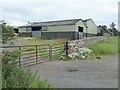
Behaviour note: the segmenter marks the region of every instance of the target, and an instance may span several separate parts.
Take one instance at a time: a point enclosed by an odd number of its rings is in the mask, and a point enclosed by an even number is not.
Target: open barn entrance
[[[41,38],[42,27],[32,27],[32,37],[39,38]]]
[[[79,39],[84,38],[83,29],[83,27],[78,26],[78,37]]]

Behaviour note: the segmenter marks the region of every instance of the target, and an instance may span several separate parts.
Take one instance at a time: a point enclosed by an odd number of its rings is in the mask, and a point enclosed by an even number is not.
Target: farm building
[[[85,37],[92,37],[97,35],[97,29],[98,31],[97,26],[92,19],[87,19],[82,21],[84,22],[84,23],[86,27],[86,29],[87,35],[86,33],[87,36]]]
[[[95,36],[97,35],[97,27],[93,21],[92,19],[83,20],[81,19],[71,19],[69,20],[63,20],[55,21],[39,22],[35,22],[27,24],[23,26],[21,26],[19,27],[19,31],[20,35],[26,35],[38,38],[45,38],[50,39],[63,38],[76,39],[88,37]]]

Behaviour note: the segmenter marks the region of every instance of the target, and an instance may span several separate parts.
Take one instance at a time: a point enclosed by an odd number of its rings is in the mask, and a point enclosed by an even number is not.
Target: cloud
[[[117,5],[118,1],[116,0],[80,0],[4,0],[2,3],[2,15],[3,15],[2,19],[4,19],[16,25],[27,23],[27,21],[40,21],[62,19],[80,18],[84,19],[88,18],[92,18],[97,24],[107,24],[107,25],[112,22],[118,23],[117,22],[117,17],[118,11],[115,9],[117,9]]]

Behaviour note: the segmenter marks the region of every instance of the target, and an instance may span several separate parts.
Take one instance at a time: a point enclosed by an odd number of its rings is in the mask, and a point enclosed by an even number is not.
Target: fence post
[[[65,51],[67,57],[68,55],[68,42],[66,42],[65,45]]]
[[[19,68],[21,65],[21,54],[19,57]],[[21,50],[21,46],[19,46],[19,52]]]
[[[49,60],[52,60],[52,47],[53,46],[49,45]]]
[[[36,65],[38,61],[38,55],[37,44],[36,46]]]

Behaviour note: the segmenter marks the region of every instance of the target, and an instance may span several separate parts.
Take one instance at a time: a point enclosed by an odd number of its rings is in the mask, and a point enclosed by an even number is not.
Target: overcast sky
[[[109,26],[110,24],[110,23],[114,22],[114,23],[118,24],[118,1],[120,0],[3,0],[1,4],[0,5],[0,19],[4,20],[9,23],[9,24],[18,26],[26,24],[29,20],[30,22],[41,21],[56,20],[69,19],[74,19],[78,18],[85,19],[92,18],[97,25],[105,25]]]

